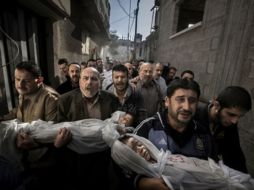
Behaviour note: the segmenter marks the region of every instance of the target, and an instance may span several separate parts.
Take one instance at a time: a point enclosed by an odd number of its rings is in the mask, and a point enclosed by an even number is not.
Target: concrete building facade
[[[169,63],[178,69],[177,76],[184,70],[189,69],[194,71],[195,75],[195,79],[199,82],[204,96],[209,99],[213,98],[225,87],[231,85],[239,85],[246,88],[254,98],[254,9],[254,0],[221,0],[217,1],[211,0],[159,0],[160,5],[157,12],[158,20],[158,28],[155,32],[159,35],[156,41],[156,49],[153,53],[154,60],[164,63]],[[251,174],[254,175],[254,109],[249,113],[240,121],[239,126],[240,135],[242,147],[246,156],[248,168]]]
[[[54,77],[60,74],[56,64],[60,58],[67,58],[69,62],[77,62],[86,61],[90,58],[97,58],[101,56],[105,45],[109,42],[109,21],[110,5],[108,0],[103,1],[95,0],[8,0],[0,9],[0,84],[0,103],[1,107],[0,114],[5,114],[16,106],[17,102],[17,95],[14,86],[14,82],[13,78],[15,66],[19,61],[33,60],[40,66],[45,83],[56,87],[58,84]]]

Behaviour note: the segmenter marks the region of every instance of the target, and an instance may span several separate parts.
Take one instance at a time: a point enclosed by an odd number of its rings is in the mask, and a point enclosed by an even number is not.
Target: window
[[[178,0],[176,7],[177,7],[176,14],[177,21],[176,32],[179,32],[196,24],[197,23],[201,22],[203,19],[205,4],[206,0],[180,0],[179,2]]]

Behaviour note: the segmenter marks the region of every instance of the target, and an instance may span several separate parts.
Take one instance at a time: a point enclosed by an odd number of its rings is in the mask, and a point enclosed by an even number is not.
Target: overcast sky
[[[137,0],[110,0],[111,9],[110,18],[110,30],[116,30],[120,38],[125,37],[123,38],[127,38],[128,34],[128,24],[130,28],[130,36],[133,41],[133,39],[135,30],[135,26],[134,11],[136,9],[137,5]],[[154,0],[140,0],[139,6],[138,19],[138,23],[137,32],[142,34],[143,36],[143,41],[150,33],[150,31],[152,19],[152,11],[150,11],[154,4]],[[129,14],[129,10],[130,2],[131,2],[131,14],[130,25],[129,22],[129,18],[127,14]],[[122,5],[122,9],[121,6],[119,6]]]

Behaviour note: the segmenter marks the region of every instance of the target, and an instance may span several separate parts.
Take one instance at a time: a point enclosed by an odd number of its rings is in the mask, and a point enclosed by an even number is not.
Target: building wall
[[[10,1],[6,5],[1,7],[0,16],[0,24],[1,28],[0,35],[0,62],[1,84],[0,89],[1,93],[1,100],[0,105],[2,109],[0,114],[5,114],[17,106],[17,94],[14,85],[13,77],[14,75],[15,65],[21,61],[33,60],[40,66],[45,83],[49,83],[48,76],[48,67],[47,58],[52,55],[46,50],[47,48],[48,37],[47,28],[47,23],[51,23],[46,18],[41,16],[41,14],[36,14],[22,4],[20,4],[15,1]]]
[[[81,35],[79,40],[75,38],[71,35],[72,33],[75,29],[75,25],[68,19],[66,20],[60,20],[53,23],[53,44],[54,44],[53,48],[54,56],[54,75],[52,79],[51,77],[51,81],[53,81],[53,86],[57,86],[59,82],[58,81],[54,81],[54,76],[60,75],[57,63],[60,58],[65,58],[70,62],[79,62],[79,64],[82,60],[82,52],[81,54],[82,49],[81,40]]]
[[[251,94],[254,98],[254,90],[253,86],[254,82],[254,23],[254,1],[250,0],[218,0],[220,1],[207,0],[206,2],[203,20],[195,27],[184,32],[174,33],[177,20],[177,0],[161,0],[161,5],[159,9],[160,19],[158,34],[157,50],[155,53],[155,61],[165,62],[169,62],[178,69],[178,76],[184,69],[190,69],[194,71],[196,80],[200,83],[203,95],[208,98],[213,98],[220,91],[228,85],[239,85],[245,87]],[[239,127],[242,147],[247,158],[248,169],[253,176],[254,174],[254,135],[253,118],[254,110],[245,116],[239,123]]]
[[[103,39],[100,38],[100,35],[104,32],[108,30],[108,1],[104,1],[102,2],[94,0],[94,5],[91,0],[93,7],[91,8],[99,10],[89,10],[94,14],[99,13],[97,20],[92,17],[95,16],[89,13],[83,14],[84,10],[86,13],[86,8],[89,8],[89,4],[85,4],[88,2],[80,0],[82,1],[71,1],[71,8],[63,8],[71,11],[70,16],[63,19],[57,20],[53,23],[53,47],[54,57],[53,61],[54,65],[54,72],[51,76],[52,86],[56,87],[59,85],[58,76],[60,72],[58,68],[57,63],[60,58],[66,58],[70,62],[76,62],[81,63],[82,61],[86,61],[91,58],[95,59],[99,57],[103,48]],[[100,28],[97,30],[102,30],[100,34],[93,30],[94,26],[90,23],[97,23],[102,22],[105,26],[101,26],[104,30]]]
[[[253,100],[254,88],[253,83],[254,85],[254,30],[254,19],[252,14],[248,15],[252,17],[252,21],[247,23],[246,22],[246,26],[249,30],[246,32],[247,34],[245,42],[247,47],[243,52],[243,50],[239,52],[243,56],[239,56],[240,61],[244,64],[238,64],[239,70],[238,76],[239,80],[239,85],[240,85],[246,88],[250,91],[252,96],[252,100]],[[254,129],[253,125],[254,121],[254,110],[246,115],[241,121],[240,124],[240,136],[242,141],[243,149],[246,155],[247,155],[248,167],[253,177],[254,175],[254,151],[253,153],[254,145]],[[252,1],[252,13],[254,9],[253,3]]]
[[[0,35],[0,76],[1,81],[0,92],[0,105],[2,109],[0,115],[8,113],[12,109],[17,106],[17,94],[13,85],[13,77],[15,66],[19,61],[33,60],[40,66],[45,83],[54,87],[58,86],[59,82],[56,77],[59,73],[57,63],[59,58],[66,58],[71,62],[77,62],[86,61],[93,56],[99,56],[106,41],[109,41],[108,29],[109,27],[109,4],[108,0],[103,1],[93,0],[89,1],[85,0],[50,0],[46,1],[36,0],[8,0],[6,4],[0,7],[0,24],[1,28]],[[85,43],[87,47],[87,51],[83,54],[83,46]]]

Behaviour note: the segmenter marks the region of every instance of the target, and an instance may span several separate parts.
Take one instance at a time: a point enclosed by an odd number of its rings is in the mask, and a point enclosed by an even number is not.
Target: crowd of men
[[[111,117],[111,114],[117,110],[123,111],[131,115],[128,123],[135,128],[134,133],[150,140],[158,149],[170,150],[174,154],[178,154],[205,159],[211,158],[217,161],[221,159],[228,166],[237,170],[247,173],[245,158],[240,145],[237,123],[251,108],[252,100],[248,91],[240,86],[231,86],[227,87],[219,93],[216,99],[207,102],[199,101],[201,92],[198,82],[194,80],[194,71],[186,70],[181,73],[180,77],[176,77],[177,68],[169,66],[165,75],[164,64],[141,61],[137,67],[128,62],[121,64],[105,63],[100,59],[95,60],[91,59],[80,64],[75,62],[68,63],[67,59],[60,59],[58,63],[60,72],[59,80],[61,84],[53,88],[44,84],[38,65],[31,61],[22,62],[16,65],[14,76],[15,80],[15,87],[19,95],[18,100],[18,106],[11,113],[1,116],[1,120],[7,120],[15,118],[22,122],[31,122],[39,119],[54,122],[75,121],[83,119],[93,118],[104,120]],[[100,152],[81,155],[69,149],[66,145],[71,141],[72,133],[63,127],[58,133],[53,144],[41,144],[35,141],[28,133],[20,132],[16,138],[16,146],[23,154],[24,172],[16,172],[6,160],[0,164],[0,189],[2,183],[6,189],[14,189],[18,187],[22,189],[86,189],[86,187],[96,189],[134,189],[147,190],[158,189],[163,190],[168,188],[161,178],[153,178],[126,173],[113,162],[110,156],[110,149]],[[30,160],[31,155],[36,155],[38,149],[45,149],[45,154],[38,160]],[[5,176],[7,169],[10,174]]]

